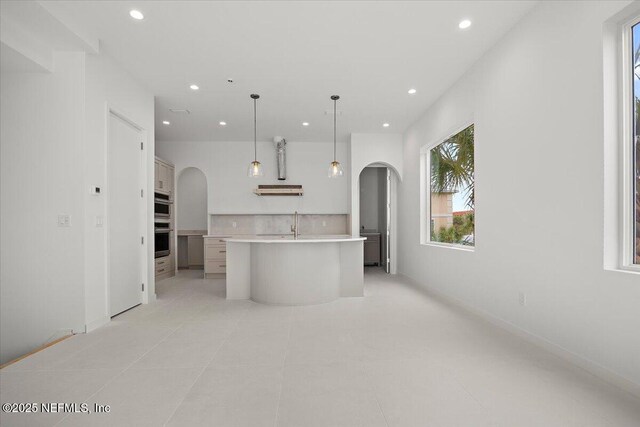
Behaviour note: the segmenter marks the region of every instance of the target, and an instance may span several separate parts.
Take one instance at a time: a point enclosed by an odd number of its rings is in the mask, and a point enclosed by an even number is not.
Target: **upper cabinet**
[[[155,191],[161,192],[169,194],[173,194],[174,186],[174,166],[160,159],[156,158],[154,165],[155,167],[155,181]]]

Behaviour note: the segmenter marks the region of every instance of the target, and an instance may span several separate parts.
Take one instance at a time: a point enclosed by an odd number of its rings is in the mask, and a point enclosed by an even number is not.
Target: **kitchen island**
[[[266,237],[226,238],[227,250],[226,281],[227,299],[250,299],[259,303],[287,305],[307,305],[329,302],[342,297],[363,297],[363,242],[366,238],[343,236],[302,236],[297,239],[289,236],[280,238]]]

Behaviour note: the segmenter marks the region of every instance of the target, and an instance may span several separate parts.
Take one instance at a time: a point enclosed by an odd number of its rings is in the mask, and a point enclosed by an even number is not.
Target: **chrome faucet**
[[[293,223],[291,226],[291,231],[292,231],[294,235],[294,239],[296,239],[297,240],[299,235],[298,226],[299,228],[298,219],[298,213],[299,212],[295,211],[293,217]]]

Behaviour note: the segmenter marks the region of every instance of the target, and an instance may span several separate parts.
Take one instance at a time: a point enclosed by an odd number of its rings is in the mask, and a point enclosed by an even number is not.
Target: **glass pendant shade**
[[[343,170],[341,164],[337,161],[332,161],[329,168],[328,175],[329,178],[334,178],[341,177],[343,174]]]
[[[248,170],[248,176],[251,177],[258,177],[263,176],[263,169],[261,163],[258,161],[254,161],[250,163]]]

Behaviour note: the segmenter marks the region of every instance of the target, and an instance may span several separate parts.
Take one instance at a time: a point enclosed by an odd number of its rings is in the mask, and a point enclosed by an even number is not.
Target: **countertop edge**
[[[240,243],[317,243],[346,242],[350,242],[363,241],[367,239],[364,237],[353,238],[338,238],[316,239],[304,239],[306,238],[298,239],[260,239],[250,238],[246,239],[238,238],[233,238],[223,239],[227,242]]]

